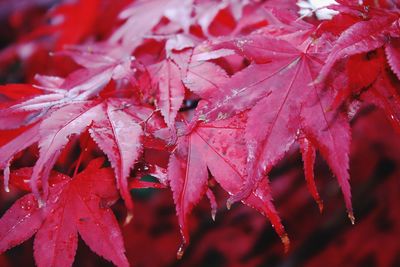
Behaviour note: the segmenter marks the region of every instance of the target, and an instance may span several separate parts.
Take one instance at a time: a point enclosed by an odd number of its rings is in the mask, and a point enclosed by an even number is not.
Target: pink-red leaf
[[[142,148],[141,145],[140,138],[142,134],[142,128],[134,118],[122,110],[118,105],[119,103],[122,107],[123,103],[108,101],[102,106],[102,110],[98,113],[92,126],[90,127],[89,131],[92,137],[101,149],[107,156],[111,164],[115,171],[117,182],[127,206],[131,209],[133,205],[128,187],[127,178],[133,165],[139,156]]]
[[[187,217],[194,205],[198,203],[206,191],[208,175],[207,167],[204,159],[202,156],[203,145],[199,136],[195,135],[191,135],[187,137],[179,138],[177,145],[177,147],[172,155],[171,155],[168,167],[168,175],[169,183],[172,189],[180,226],[184,243],[189,243],[189,233],[187,227]]]
[[[250,109],[245,135],[248,153],[247,158],[247,178],[242,190],[230,198],[230,203],[246,198],[277,162],[282,159],[285,154],[296,140],[301,129],[307,129],[306,136],[314,141],[314,146],[320,150],[336,176],[342,189],[349,214],[352,213],[349,184],[348,161],[350,135],[348,123],[340,112],[328,112],[329,104],[333,101],[332,94],[332,87],[325,91],[323,85],[314,83],[323,64],[320,54],[313,51],[312,45],[309,40],[297,47],[293,46],[286,41],[274,39],[267,35],[256,34],[236,40],[230,44],[237,52],[258,63],[251,65],[231,78],[228,84],[232,88],[228,94],[222,95],[217,94],[211,103],[201,108],[199,118],[203,120],[217,120],[231,116],[246,109]]]
[[[93,251],[118,266],[129,266],[125,253],[122,236],[116,219],[108,205],[104,205],[105,200],[114,200],[118,199],[113,172],[110,168],[100,168],[103,162],[102,158],[91,161],[83,172],[72,178],[64,176],[60,179],[60,174],[53,172],[51,177],[56,183],[52,183],[46,203],[40,208],[33,194],[28,194],[17,201],[5,214],[0,220],[0,247],[2,252],[24,241],[37,232],[34,244],[34,254],[36,263],[39,267],[48,266],[71,266],[73,262],[77,245],[78,232]]]
[[[393,71],[397,76],[400,80],[400,38],[393,38],[386,46],[385,51],[387,56],[388,62],[390,66]]]
[[[359,22],[351,26],[341,34],[339,38],[335,43],[326,61],[319,74],[319,80],[325,78],[336,62],[340,59],[348,56],[370,51],[380,47],[386,42],[387,38],[386,34],[391,30],[390,28],[392,25],[398,18],[398,16],[388,12],[377,16],[376,16],[369,20]]]
[[[152,67],[152,77],[154,81],[155,85],[158,90],[157,92],[156,103],[160,110],[165,120],[166,124],[170,127],[174,127],[175,118],[184,98],[185,90],[183,84],[181,80],[181,75],[180,70],[176,64],[172,60],[168,59]]]
[[[320,197],[315,183],[314,172],[314,167],[316,152],[310,141],[305,137],[301,137],[299,138],[300,150],[301,152],[304,165],[304,170],[305,176],[309,190],[314,199],[317,203],[321,212],[322,212],[323,208],[323,203]]]
[[[49,209],[49,215],[36,234],[34,242],[34,254],[36,262],[38,266],[63,266],[67,267],[72,265],[77,247],[78,243],[78,236],[76,226],[77,225],[70,220],[74,217],[74,207],[66,203],[73,201],[70,197],[71,194],[66,193],[61,195],[56,194],[51,196],[49,200],[50,206],[45,208]],[[52,202],[56,202],[54,206]]]
[[[7,250],[25,241],[31,237],[39,229],[41,225],[43,220],[43,216],[42,212],[39,208],[38,203],[33,194],[28,194],[16,201],[10,209],[1,217],[0,222],[0,254]]]
[[[174,200],[177,207],[177,212],[185,245],[188,241],[187,217],[193,207],[202,197],[207,192],[208,170],[222,187],[226,191],[231,194],[238,193],[241,189],[241,184],[245,182],[246,177],[245,160],[246,150],[243,137],[245,117],[242,116],[238,118],[207,124],[200,124],[188,135],[179,138],[177,147],[171,156],[168,170],[170,185],[174,193]],[[267,188],[261,188],[243,200],[244,203],[256,209],[269,218],[286,246],[289,242],[279,217],[272,203],[272,198]]]
[[[75,194],[79,195],[79,198],[74,198],[72,201],[73,208],[76,209],[76,222],[79,233],[85,242],[94,252],[108,260],[112,261],[116,266],[130,266],[126,258],[122,235],[117,221],[110,208],[102,208],[100,204],[100,199],[97,195],[88,196],[76,186],[70,190],[75,190]],[[103,173],[97,173],[100,175]]]
[[[317,148],[328,163],[332,171],[335,175],[341,188],[344,198],[349,217],[354,222],[354,218],[352,208],[350,186],[349,181],[350,177],[348,172],[349,166],[350,140],[351,136],[350,131],[350,127],[347,116],[341,112],[329,110],[330,105],[333,101],[333,94],[332,90],[321,91],[313,85],[307,98],[307,102],[304,103],[301,115],[302,127],[307,137],[312,141],[313,145]],[[313,69],[309,69],[311,75],[318,76],[318,69]]]
[[[40,139],[39,143],[40,155],[34,167],[31,180],[32,191],[36,196],[40,196],[38,188],[38,181],[41,177],[44,193],[44,201],[46,197],[48,189],[47,184],[49,174],[61,150],[69,142],[69,137],[73,134],[80,134],[88,127],[101,111],[101,105],[91,102],[80,102],[73,105],[68,105],[57,110],[41,123],[40,128]]]

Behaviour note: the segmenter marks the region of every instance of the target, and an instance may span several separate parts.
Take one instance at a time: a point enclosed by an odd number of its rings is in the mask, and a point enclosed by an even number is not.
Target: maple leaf
[[[134,58],[130,56],[130,52],[123,48],[104,43],[87,46],[71,46],[65,51],[57,53],[56,55],[66,55],[72,58],[75,62],[83,67],[71,73],[65,78],[56,77],[52,76],[36,75],[36,80],[40,83],[35,87],[47,93],[34,96],[28,99],[19,100],[15,103],[4,110],[6,115],[10,115],[16,118],[15,125],[28,124],[43,117],[52,107],[59,107],[74,101],[82,101],[90,99],[98,94],[112,81],[120,82],[130,80],[133,76],[134,71],[131,68],[131,63]],[[24,85],[7,85],[4,89],[5,92],[21,88],[25,92],[29,95],[32,90],[30,85]]]
[[[177,0],[159,0],[145,1],[136,1],[119,14],[119,19],[126,19],[125,23],[115,31],[108,41],[113,44],[122,43],[122,45],[130,47],[132,50],[137,47],[145,36],[151,32],[152,28],[156,26],[169,9],[175,9],[181,2]],[[150,10],[151,15],[147,14]]]
[[[212,50],[206,45],[202,45],[200,44],[194,48],[183,53],[176,54],[172,55],[174,59],[180,67],[181,71],[182,81],[187,88],[194,93],[204,99],[208,99],[212,93],[220,90],[220,86],[228,81],[229,77],[224,69],[210,61],[234,54],[234,50],[226,49]]]
[[[38,141],[39,151],[40,155],[33,169],[31,181],[32,190],[34,194],[44,200],[47,198],[48,190],[47,182],[51,168],[53,167],[57,158],[61,151],[67,144],[71,135],[83,133],[92,122],[102,111],[101,104],[97,104],[93,102],[82,102],[65,106],[55,111],[40,124],[40,140]],[[39,191],[38,184],[39,179],[42,179],[44,196],[42,198]]]
[[[56,37],[55,49],[59,50],[63,49],[64,45],[75,44],[80,42],[92,32],[96,19],[99,14],[98,13],[99,6],[101,1],[97,0],[89,0],[87,1],[79,1],[75,3],[64,3],[57,6],[47,15],[49,23],[37,28],[31,33],[23,38],[22,41],[26,41],[46,36],[51,36],[55,35]]]
[[[18,128],[22,126],[31,124],[41,117],[40,112],[20,110],[16,110],[12,107],[22,100],[38,97],[41,92],[42,91],[29,84],[8,84],[0,87],[0,94],[11,100],[5,103],[1,103],[2,112],[0,115],[0,129],[14,129]]]
[[[87,245],[96,253],[111,261],[118,266],[130,266],[124,254],[123,240],[117,221],[110,208],[102,204],[106,200],[119,198],[114,183],[114,176],[112,170],[108,168],[100,168],[104,160],[100,158],[92,161],[83,172],[72,178],[58,173],[52,173],[52,178],[56,177],[59,183],[52,184],[49,197],[45,206],[40,208],[33,194],[28,194],[16,201],[0,220],[0,253],[26,240],[36,233],[34,244],[34,252],[35,260],[38,266],[71,266],[74,259],[79,234]]]
[[[240,186],[246,180],[245,161],[246,150],[243,137],[245,124],[245,116],[239,116],[230,120],[200,124],[189,134],[178,138],[177,145],[174,151],[171,155],[168,167],[168,179],[173,195],[182,235],[183,239],[182,250],[189,242],[189,234],[187,226],[187,217],[190,213],[192,209],[200,200],[206,192],[213,206],[215,205],[211,194],[208,188],[208,170],[222,188],[231,194],[234,194],[240,191]],[[269,218],[277,233],[278,233],[287,249],[289,244],[289,240],[274,207],[270,193],[268,190],[268,186],[265,182],[262,186],[242,201],[247,205],[256,209]],[[178,256],[182,256],[183,251],[179,250]]]
[[[153,88],[148,92],[144,91],[145,94],[154,95],[156,100],[155,104],[160,110],[168,127],[174,130],[175,119],[185,97],[185,87],[203,98],[207,98],[211,91],[219,89],[219,84],[226,82],[228,78],[226,73],[222,68],[217,65],[207,61],[208,60],[214,59],[233,54],[233,51],[228,49],[222,49],[218,51],[207,51],[207,47],[198,46],[194,48],[194,40],[182,35],[177,35],[176,38],[171,38],[167,40],[165,47],[167,56],[165,60],[147,67],[153,82]],[[208,76],[203,74],[208,73]]]
[[[7,86],[0,86],[0,94],[7,97],[8,98],[14,100],[18,100],[25,97],[29,96],[33,96],[39,94],[40,94],[41,91],[34,87],[30,85],[24,84],[7,84]]]
[[[386,45],[385,50],[387,56],[387,60],[392,70],[397,76],[400,80],[400,51],[399,46],[400,48],[400,38],[392,38],[394,39],[390,40],[388,44]]]
[[[400,122],[398,106],[399,106],[399,99],[398,82],[393,71],[396,70],[391,65],[396,64],[396,49],[387,44],[385,51],[388,59],[386,63],[383,49],[378,49],[372,52],[352,56],[347,62],[346,66],[347,76],[346,85],[338,91],[332,104],[332,109],[336,109],[345,103],[351,107],[355,103],[361,100],[366,103],[372,104],[382,109],[395,130],[400,131],[399,122]],[[392,54],[388,54],[389,49]],[[349,114],[353,116],[356,114]]]
[[[5,155],[0,167],[8,169],[13,156],[18,152],[37,142],[39,146],[39,157],[33,169],[31,184],[33,192],[36,196],[40,196],[38,184],[39,178],[43,184],[43,199],[46,199],[48,189],[47,182],[50,171],[62,149],[66,146],[71,135],[76,134],[80,134],[88,129],[92,137],[108,157],[116,173],[117,184],[121,191],[122,197],[126,201],[128,208],[132,208],[132,202],[128,188],[127,179],[130,170],[141,153],[141,143],[140,138],[143,132],[140,124],[146,121],[152,115],[152,110],[148,108],[135,106],[122,99],[109,99],[103,102],[93,101],[83,101],[64,106],[51,113],[48,117],[13,140],[1,148]]]
[[[156,96],[156,104],[160,109],[163,116],[168,127],[174,127],[176,115],[181,105],[184,98],[185,89],[181,80],[181,75],[179,67],[171,59],[167,59],[158,64],[152,65],[150,70],[151,76],[157,84],[155,86],[158,90]]]
[[[39,140],[39,123],[27,129],[17,137],[0,148],[0,152],[3,158],[0,161],[0,169],[4,169],[4,187],[6,191],[9,191],[8,182],[9,182],[10,166],[12,160],[15,154],[22,151],[33,144]]]
[[[143,132],[140,123],[144,122],[151,114],[151,110],[144,107],[130,106],[127,111],[121,110],[127,103],[118,99],[119,100],[109,101],[103,107],[103,114],[96,114],[98,116],[89,130],[92,137],[101,149],[107,156],[111,164],[115,171],[117,183],[120,188],[123,199],[125,200],[129,209],[131,209],[133,205],[128,188],[127,178],[131,169],[138,158],[142,150],[141,139]]]
[[[358,22],[352,25],[343,32],[335,42],[327,58],[319,76],[318,80],[324,79],[337,61],[345,57],[373,50],[383,46],[391,35],[395,36],[398,21],[400,17],[399,13],[388,10],[378,9],[371,9],[369,13],[365,15],[371,18],[367,20]]]
[[[366,102],[374,105],[380,108],[385,112],[386,116],[391,123],[394,129],[400,134],[400,99],[399,84],[398,80],[394,79],[393,74],[383,68],[380,73],[372,87],[361,95],[361,99]]]
[[[314,84],[314,80],[318,77],[319,70],[323,65],[323,60],[320,53],[313,52],[312,48],[313,44],[308,41],[297,48],[285,41],[277,39],[267,35],[256,34],[232,41],[228,47],[236,48],[237,52],[252,60],[256,63],[237,73],[223,87],[222,93],[215,94],[206,105],[198,110],[198,116],[201,120],[210,121],[223,119],[250,108],[246,131],[246,140],[248,152],[247,161],[248,178],[241,192],[230,198],[228,202],[233,203],[246,197],[253,191],[255,186],[285,154],[291,146],[299,137],[299,132],[303,132],[311,142],[312,146],[319,149],[339,181],[350,217],[352,219],[351,195],[349,186],[348,161],[350,134],[349,126],[346,117],[339,112],[331,112],[327,111],[333,99],[333,89],[325,89],[320,85]],[[310,182],[312,176],[307,175]]]
[[[201,28],[204,35],[211,39],[213,35],[223,35],[227,33],[233,29],[227,25],[228,23],[226,17],[232,16],[233,23],[239,20],[242,16],[244,9],[244,7],[248,5],[250,1],[244,0],[246,1],[231,0],[233,1],[211,2],[206,1],[195,3],[196,16],[192,19],[199,24]],[[225,16],[225,27],[221,27],[216,31],[212,26],[213,22],[217,21],[218,15]]]

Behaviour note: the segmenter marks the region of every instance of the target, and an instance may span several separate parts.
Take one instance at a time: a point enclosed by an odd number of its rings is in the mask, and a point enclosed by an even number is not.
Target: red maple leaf
[[[91,101],[85,101],[77,102],[71,105],[66,105],[52,112],[48,117],[25,132],[1,148],[4,156],[0,166],[5,169],[10,163],[14,154],[28,147],[38,141],[40,152],[39,158],[33,169],[31,180],[31,184],[33,192],[36,196],[40,196],[38,185],[39,178],[43,183],[44,201],[48,191],[47,181],[49,173],[62,149],[67,145],[70,136],[74,134],[80,134],[88,129],[92,137],[108,157],[115,171],[117,181],[123,197],[130,209],[133,205],[129,194],[127,179],[130,170],[133,166],[134,162],[138,159],[141,149],[141,143],[140,138],[142,134],[142,129],[140,124],[145,122],[151,115],[152,111],[148,108],[140,107],[135,106],[121,99],[109,99],[103,102]]]
[[[183,240],[182,246],[185,247],[189,242],[189,232],[187,226],[187,217],[190,213],[192,209],[206,193],[210,199],[213,207],[213,197],[208,185],[209,177],[208,170],[220,186],[230,194],[237,194],[241,189],[241,184],[246,181],[246,175],[245,160],[246,150],[244,137],[246,116],[242,115],[228,120],[211,123],[201,123],[189,134],[178,138],[177,145],[174,151],[171,155],[168,167],[168,181],[172,189]],[[272,202],[267,181],[263,181],[262,185],[244,200],[243,203],[254,208],[269,218],[276,231],[282,240],[287,250],[289,245],[289,240],[283,226]]]
[[[203,121],[224,119],[244,110],[250,109],[246,130],[247,160],[248,179],[240,193],[233,196],[229,201],[234,202],[245,198],[284,155],[297,139],[306,140],[307,147],[302,148],[308,151],[318,148],[327,161],[338,180],[343,192],[350,218],[352,218],[351,196],[349,184],[348,161],[350,134],[347,118],[339,111],[328,111],[333,99],[334,92],[332,88],[326,89],[320,84],[314,83],[324,62],[320,51],[314,51],[312,40],[307,40],[296,47],[284,40],[273,36],[256,34],[235,40],[230,44],[239,53],[256,62],[242,71],[234,75],[227,84],[223,85],[224,89],[210,98],[209,103],[200,109],[198,117]],[[308,181],[312,183],[313,178],[311,168],[314,157],[307,154],[312,152],[307,152],[305,156],[305,164]],[[313,196],[321,203],[314,189]]]
[[[108,204],[119,198],[115,187],[113,171],[109,168],[100,168],[104,160],[100,158],[92,161],[83,172],[71,178],[60,173],[52,172],[51,177],[52,181],[48,199],[42,208],[32,193],[26,195],[16,201],[0,220],[0,253],[28,239],[36,233],[34,244],[34,254],[36,262],[39,266],[71,266],[74,259],[79,234],[85,242],[94,252],[111,261],[118,266],[128,266],[119,225]]]
[[[393,11],[388,9],[374,8],[373,7],[364,9],[359,6],[351,6],[346,8],[345,9],[351,13],[355,12],[359,16],[360,9],[365,19],[355,23],[343,31],[335,42],[323,66],[319,75],[319,79],[322,79],[326,77],[331,69],[338,60],[349,56],[366,52],[379,48],[386,44],[391,37],[398,37],[398,25],[400,17],[400,14],[397,10]]]

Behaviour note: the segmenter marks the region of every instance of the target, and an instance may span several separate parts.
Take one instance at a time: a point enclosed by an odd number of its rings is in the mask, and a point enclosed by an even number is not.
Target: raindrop
[[[54,198],[51,202],[54,204],[58,202],[59,198],[59,196],[58,196],[54,197]]]
[[[352,225],[356,224],[355,223],[355,217],[352,211],[349,211],[348,213],[348,217],[350,220]]]
[[[20,205],[22,209],[28,211],[32,210],[35,206],[35,203],[34,202],[30,200],[28,200],[21,202],[21,204]]]
[[[186,247],[185,243],[182,243],[179,248],[177,252],[177,258],[178,260],[182,259],[183,256],[185,251]]]

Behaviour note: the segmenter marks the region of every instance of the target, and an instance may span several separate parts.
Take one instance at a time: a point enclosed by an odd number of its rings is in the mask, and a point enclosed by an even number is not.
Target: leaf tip
[[[355,225],[355,217],[353,211],[348,211],[348,217],[350,220],[352,225]]]
[[[39,209],[45,207],[46,203],[43,199],[44,198],[40,197],[37,199]]]
[[[232,202],[229,198],[226,203],[227,210],[230,210],[232,206],[233,203]]]
[[[282,242],[284,246],[284,250],[285,254],[287,254],[290,248],[290,240],[287,234],[286,233],[280,236]]]
[[[245,185],[238,193],[234,194],[228,198],[226,205],[228,210],[230,210],[232,205],[237,202],[239,202],[246,198],[252,193],[254,186],[251,182],[250,184]]]
[[[182,259],[183,256],[186,248],[186,244],[184,243],[182,243],[179,248],[177,252],[177,258],[178,260]]]
[[[10,192],[9,186],[10,176],[10,162],[9,160],[4,170],[4,189],[6,193]]]
[[[321,214],[323,212],[324,204],[323,206],[323,201],[320,199],[318,199],[317,202],[318,207]]]
[[[129,209],[128,211],[123,224],[125,226],[129,224],[132,220],[133,218],[133,211],[132,213]]]

